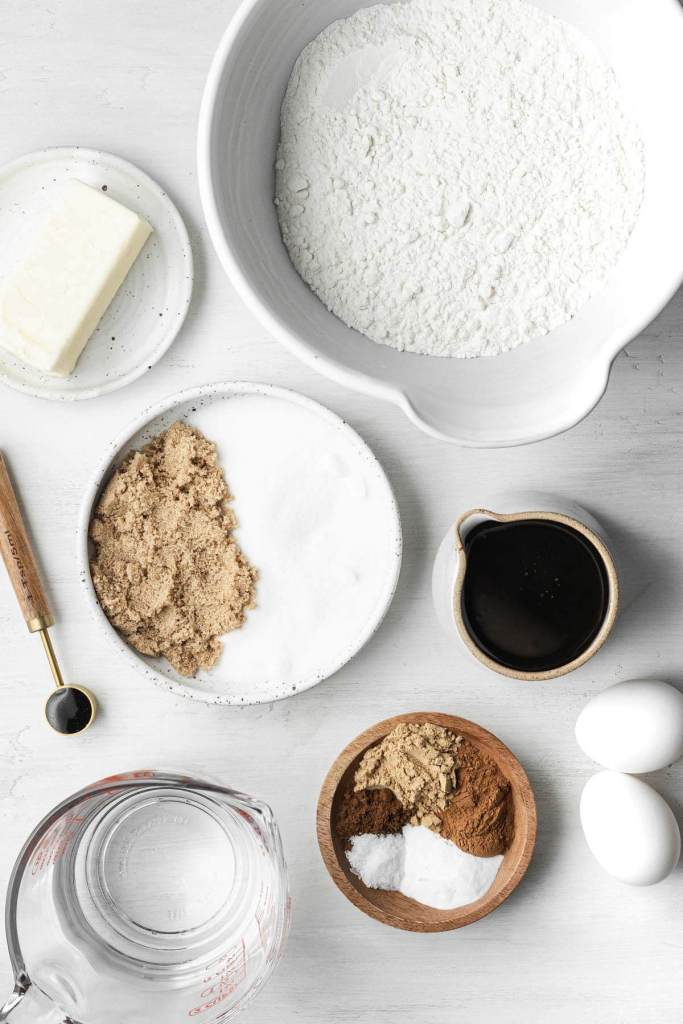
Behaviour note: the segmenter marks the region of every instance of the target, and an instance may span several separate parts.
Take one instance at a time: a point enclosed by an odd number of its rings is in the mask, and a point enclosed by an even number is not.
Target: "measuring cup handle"
[[[53,624],[53,619],[16,496],[4,457],[0,451],[0,551],[29,631],[34,632],[48,627]]]
[[[0,1024],[7,1022],[11,1024],[68,1024],[68,1020],[59,1008],[24,976],[20,976],[16,982],[14,991],[0,1011]]]

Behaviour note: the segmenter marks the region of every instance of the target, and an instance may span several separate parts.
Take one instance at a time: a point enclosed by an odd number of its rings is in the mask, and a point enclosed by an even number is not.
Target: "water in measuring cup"
[[[65,841],[63,855],[57,856],[52,884],[54,937],[45,936],[46,944],[40,955],[42,984],[48,976],[48,993],[77,1019],[93,1024],[110,1019],[101,1008],[117,1004],[123,984],[138,991],[131,1005],[138,1006],[141,1014],[126,1018],[128,1024],[155,1019],[171,1022],[196,1016],[205,1024],[224,1020],[267,971],[271,958],[277,955],[276,933],[281,927],[283,873],[269,842],[267,827],[252,806],[235,804],[205,791],[167,788],[124,792],[70,827],[79,833],[77,842]]]

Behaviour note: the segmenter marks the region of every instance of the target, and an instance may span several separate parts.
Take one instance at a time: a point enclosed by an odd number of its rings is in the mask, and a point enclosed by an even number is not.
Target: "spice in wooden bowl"
[[[323,858],[335,883],[356,906],[382,922],[407,930],[424,931],[448,930],[464,926],[488,914],[503,902],[519,883],[529,863],[535,842],[536,816],[533,794],[521,765],[499,740],[473,723],[451,716],[434,713],[418,713],[387,720],[366,731],[347,747],[337,759],[323,784],[318,807],[318,838]],[[474,847],[481,842],[490,850],[507,843],[505,851],[487,857],[468,853],[437,833],[448,824],[450,804],[458,790],[458,757],[454,755],[452,791],[429,828],[406,824],[401,832],[365,833],[361,846],[372,846],[374,878],[387,888],[370,888],[353,871],[348,858],[349,836],[340,834],[341,810],[355,790],[361,765],[377,760],[378,746],[402,723],[417,725],[426,723],[451,732],[454,752],[462,750],[462,801],[451,821]],[[458,896],[457,887],[403,885],[404,892],[395,891],[398,874],[404,871],[409,857],[408,866],[428,881],[436,860],[440,872],[446,863],[477,867],[477,877],[467,876],[467,882],[481,886],[481,895],[465,904],[460,889],[459,906],[448,906],[443,902]],[[431,899],[440,903],[437,907],[426,905]],[[404,814],[411,814],[411,808],[401,805]],[[475,777],[479,782],[473,795]],[[349,821],[342,831],[349,832]]]

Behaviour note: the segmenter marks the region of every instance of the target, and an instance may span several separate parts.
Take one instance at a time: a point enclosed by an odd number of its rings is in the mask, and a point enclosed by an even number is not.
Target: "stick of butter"
[[[0,285],[0,345],[26,363],[40,370],[61,376],[70,374],[93,331],[118,290],[152,230],[147,221],[98,190],[72,178],[65,185],[60,201],[48,216],[27,257]]]

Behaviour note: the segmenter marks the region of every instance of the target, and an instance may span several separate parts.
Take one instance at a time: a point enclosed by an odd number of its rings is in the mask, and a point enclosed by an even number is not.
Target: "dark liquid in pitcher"
[[[462,611],[466,629],[476,645],[493,660],[510,669],[526,672],[545,672],[564,666],[582,654],[596,637],[605,619],[609,597],[609,583],[603,560],[593,544],[579,532],[561,523],[538,519],[503,523],[489,521],[478,525],[467,535],[464,545],[467,561],[462,597]]]

